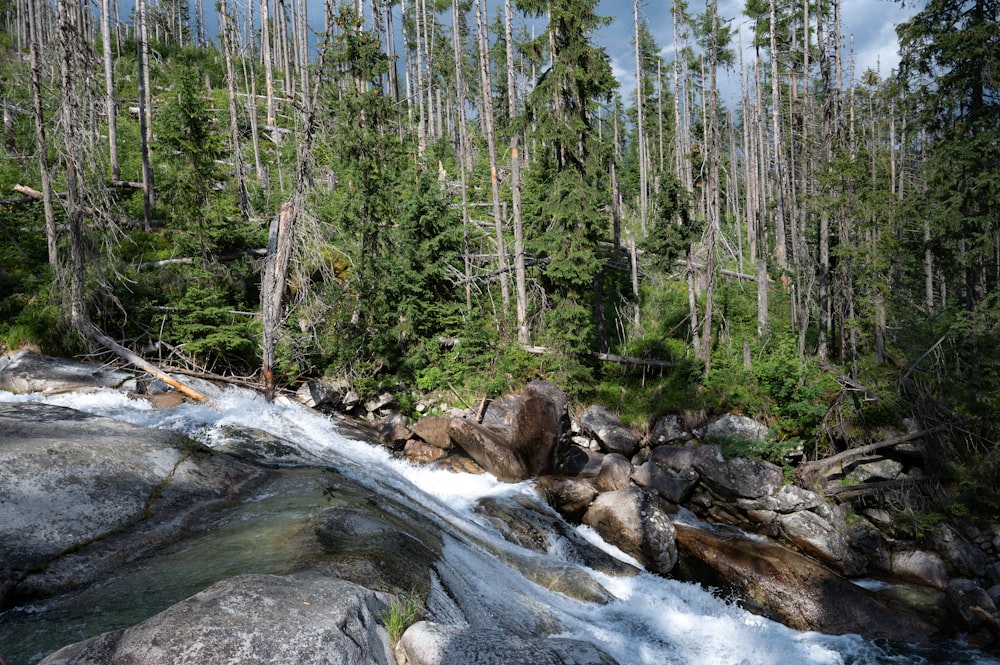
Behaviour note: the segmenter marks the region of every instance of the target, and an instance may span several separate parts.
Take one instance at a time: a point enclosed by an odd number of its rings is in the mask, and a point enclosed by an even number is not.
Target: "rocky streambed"
[[[520,489],[511,496],[478,499],[469,523],[417,504],[398,482],[385,484],[367,463],[319,456],[301,441],[234,424],[215,430],[210,446],[175,431],[142,427],[36,401],[0,401],[0,600],[0,651],[16,665],[33,661],[67,641],[13,648],[15,635],[33,624],[24,617],[89,604],[150,605],[85,629],[87,638],[45,657],[44,663],[469,663],[641,663],[602,626],[570,629],[566,615],[543,606],[540,589],[574,602],[614,608],[619,601],[606,579],[640,579],[642,567],[665,579],[693,580],[755,612],[800,630],[885,638],[897,644],[942,644],[953,636],[972,635],[986,645],[995,615],[989,582],[992,552],[957,532],[939,549],[887,540],[875,527],[848,520],[843,508],[813,491],[786,484],[780,468],[750,459],[725,460],[703,431],[693,433],[679,418],[665,419],[642,436],[596,406],[571,423],[566,398],[553,384],[537,382],[477,413],[430,417],[406,424],[384,403],[367,413],[387,449],[425,465],[475,472],[485,470]],[[31,378],[30,390],[79,390],[108,385],[134,396],[142,388],[133,376],[24,354],[0,366],[0,384],[8,389]],[[405,599],[418,599],[422,621],[396,636],[387,630]],[[487,571],[494,559],[518,573],[517,582],[500,581]],[[579,523],[619,549],[616,555],[586,537]],[[787,654],[748,662],[805,662],[787,646]],[[314,393],[338,394],[335,387],[306,386],[308,402]],[[688,654],[648,662],[702,662]],[[675,645],[663,645],[664,654],[686,653]],[[964,663],[989,658],[971,651]]]

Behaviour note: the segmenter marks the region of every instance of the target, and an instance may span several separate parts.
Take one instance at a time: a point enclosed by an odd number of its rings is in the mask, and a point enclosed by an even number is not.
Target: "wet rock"
[[[85,583],[125,562],[176,538],[188,528],[272,477],[267,469],[213,451],[172,431],[147,429],[57,406],[29,403],[0,403],[0,578],[13,574],[21,582],[7,594],[23,598],[52,593]]]
[[[963,578],[958,578],[950,581],[946,589],[948,600],[955,612],[962,620],[965,630],[973,632],[987,627],[986,616],[996,615],[997,608],[989,594],[976,581]]]
[[[329,665],[395,665],[387,634],[379,624],[378,615],[387,605],[387,596],[348,582],[316,573],[303,573],[289,576],[247,575],[224,580],[133,627],[109,633],[63,648],[41,661],[45,665],[206,665],[226,663],[273,665],[297,665],[303,663],[323,663]]]
[[[580,416],[579,420],[582,427],[596,438],[604,452],[621,454],[626,457],[631,457],[639,449],[640,441],[640,436],[626,426],[613,414],[603,407],[596,405],[592,405]]]
[[[601,491],[616,491],[630,486],[630,479],[633,469],[631,462],[623,456],[617,453],[611,453],[604,456],[599,474],[596,479],[596,486]]]
[[[568,519],[575,521],[579,521],[598,494],[594,481],[588,479],[568,478],[562,478],[551,476],[543,476],[538,479],[538,487],[549,504]]]
[[[135,372],[128,372],[93,364],[44,356],[30,349],[23,349],[6,359],[0,370],[0,389],[19,394],[38,392],[54,393],[93,388],[130,388],[124,384],[136,376]],[[136,388],[133,381],[131,388]]]
[[[746,609],[778,621],[798,630],[813,630],[831,634],[853,633],[908,642],[923,643],[939,633],[938,629],[915,612],[880,598],[872,592],[856,585],[822,565],[788,548],[770,541],[749,538],[730,528],[718,527],[708,530],[684,524],[676,524],[677,543],[681,559],[677,573],[681,578],[717,587],[725,593],[734,595]]]
[[[347,396],[353,392],[350,383],[345,379],[321,378],[307,381],[296,390],[295,397],[297,401],[311,408],[317,408],[321,407],[334,408],[345,406]]]
[[[693,466],[699,474],[702,483],[725,500],[734,501],[741,498],[750,499],[758,499],[775,493],[784,483],[784,475],[782,469],[775,464],[755,459],[739,457],[724,461],[719,446],[703,446],[696,449],[693,461]]]
[[[418,464],[426,464],[443,458],[448,454],[447,451],[427,443],[419,439],[410,439],[405,443],[403,451],[407,459],[412,462]]]
[[[401,664],[416,665],[617,665],[615,660],[590,643],[566,638],[523,638],[500,630],[444,625],[422,620],[408,628],[396,649],[397,659]]]
[[[584,516],[583,523],[593,527],[604,539],[635,558],[651,571],[665,575],[672,570],[677,561],[675,530],[662,499],[652,490],[635,487],[604,493],[598,496]]]

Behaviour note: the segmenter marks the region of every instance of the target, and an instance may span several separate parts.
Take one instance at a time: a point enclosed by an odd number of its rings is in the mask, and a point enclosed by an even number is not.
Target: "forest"
[[[640,426],[658,414],[739,412],[769,424],[772,440],[752,452],[768,459],[819,458],[885,438],[883,428],[906,422],[939,432],[932,447],[941,481],[927,510],[959,516],[995,516],[1000,508],[997,429],[1000,383],[1000,0],[929,0],[898,28],[901,63],[893,72],[859,71],[841,24],[841,0],[747,0],[742,18],[752,23],[753,44],[741,44],[716,2],[671,4],[673,44],[657,44],[637,0],[633,0],[634,91],[624,96],[594,31],[606,22],[594,0],[324,0],[218,0],[211,35],[204,0],[137,0],[125,13],[117,0],[0,0],[0,101],[4,110],[0,175],[0,343],[9,350],[31,344],[52,355],[128,358],[174,372],[217,376],[277,394],[312,376],[344,377],[365,394],[394,390],[406,410],[420,394],[444,393],[472,403],[541,377],[559,384],[579,403],[598,401]],[[739,76],[738,100],[728,103],[718,88],[722,70]]]

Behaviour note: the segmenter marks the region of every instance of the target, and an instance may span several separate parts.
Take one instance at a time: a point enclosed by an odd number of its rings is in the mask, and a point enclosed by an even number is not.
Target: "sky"
[[[905,9],[899,1],[889,0],[842,0],[841,13],[844,36],[845,77],[851,36],[854,40],[856,77],[868,69],[873,69],[885,77],[899,65],[898,41],[894,26],[908,19],[916,10],[910,1]],[[614,75],[620,83],[622,98],[627,100],[635,85],[635,56],[632,42],[634,27],[632,0],[600,0],[597,13],[615,18],[613,24],[601,29],[598,39],[605,47],[611,59]],[[666,62],[673,61],[673,27],[670,0],[640,0],[640,16],[645,18]],[[734,27],[742,32],[742,41],[746,50],[744,55],[745,63],[749,64],[754,53],[747,47],[751,43],[752,27],[742,12],[746,0],[719,0],[718,11],[721,19],[734,20]],[[724,99],[735,104],[739,94],[739,73],[737,67],[730,71],[719,71],[719,85]],[[703,10],[697,0],[689,0],[690,11],[695,12]]]

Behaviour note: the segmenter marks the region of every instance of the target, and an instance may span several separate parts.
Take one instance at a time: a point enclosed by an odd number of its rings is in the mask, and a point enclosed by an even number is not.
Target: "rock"
[[[832,565],[845,575],[852,577],[859,576],[867,572],[865,561],[850,548],[846,535],[827,520],[810,511],[801,511],[778,516],[782,534],[804,552]]]
[[[789,513],[817,508],[822,504],[822,500],[818,494],[814,492],[795,485],[788,484],[780,487],[777,492],[765,497],[763,501],[765,508],[780,513]]]
[[[887,574],[891,569],[890,554],[889,547],[881,532],[876,527],[866,520],[861,520],[848,525],[846,535],[851,548],[862,556],[867,563],[869,568]]]
[[[692,445],[678,446],[667,445],[653,448],[650,456],[650,460],[667,469],[677,472],[684,472],[694,469],[694,461],[699,455],[698,448]],[[713,448],[713,452],[718,450]]]
[[[583,478],[594,478],[600,473],[605,454],[579,447],[574,445],[568,447],[560,457],[556,467],[556,472],[561,475]]]
[[[451,419],[446,417],[436,416],[424,416],[416,421],[412,427],[413,434],[428,444],[441,450],[448,451],[452,449],[454,445],[449,436],[449,430],[451,423]]]
[[[315,464],[319,462],[318,458],[297,448],[290,442],[263,430],[235,425],[230,425],[222,428],[223,439],[212,447],[217,452],[223,452],[257,465],[279,468],[287,468]]]
[[[60,591],[90,581],[125,562],[178,537],[195,518],[206,519],[229,502],[272,478],[268,470],[213,451],[172,431],[147,429],[57,406],[31,403],[0,403],[0,576],[21,578],[13,594],[25,598]]]
[[[459,451],[452,451],[450,454],[432,463],[432,468],[450,471],[454,473],[481,474],[487,472],[476,461],[463,452]]]
[[[515,482],[550,472],[554,469],[558,445],[569,430],[566,395],[553,384],[543,381],[531,381],[520,396],[502,401],[506,406],[502,418],[496,411],[482,426],[456,417],[450,421],[449,437],[480,465],[502,481]]]
[[[631,480],[636,486],[654,489],[665,499],[675,504],[680,504],[690,497],[698,481],[698,475],[693,469],[689,469],[685,472],[678,472],[662,467],[654,461],[648,461],[635,469],[631,476]]]
[[[650,432],[649,437],[650,444],[654,446],[662,446],[668,444],[687,438],[689,435],[686,430],[683,418],[678,415],[667,415],[657,420],[654,424]]]
[[[958,576],[981,579],[986,578],[988,561],[982,550],[966,540],[963,536],[946,524],[941,524],[931,530],[931,548],[942,556],[949,566]]]
[[[649,570],[664,575],[668,574],[677,563],[677,551],[675,541],[675,529],[661,500],[654,491],[636,487],[600,494],[583,516],[583,523],[593,527],[604,539],[635,558]]]
[[[569,520],[579,521],[598,494],[594,481],[588,479],[572,478],[561,478],[553,476],[540,476],[538,480],[538,487],[549,504]]]
[[[329,665],[395,665],[387,634],[379,624],[378,615],[387,605],[387,597],[354,584],[316,573],[303,573],[289,576],[247,575],[224,580],[133,627],[109,633],[63,648],[41,661],[46,665],[204,665],[228,663],[279,665],[322,663]]]
[[[870,638],[883,638],[905,642],[924,643],[939,633],[938,629],[915,612],[880,598],[872,592],[858,586],[816,562],[788,548],[766,540],[749,538],[735,530],[717,527],[711,531],[684,524],[675,524],[680,559],[677,575],[684,579],[719,588],[723,594],[733,594],[746,609],[778,621],[798,630],[815,631],[831,634],[858,633]]]
[[[350,383],[344,379],[322,378],[305,381],[296,391],[295,396],[297,401],[311,408],[325,407],[332,408],[337,408],[343,405],[346,397],[352,390]]]
[[[54,393],[93,388],[118,388],[134,377],[135,373],[108,368],[98,365],[44,356],[28,348],[19,351],[9,358],[0,371],[0,389],[18,394],[38,392]]]
[[[902,476],[905,466],[896,460],[880,457],[874,458],[864,458],[853,462],[844,468],[844,474],[852,483],[861,483],[884,480],[893,480]]]
[[[718,446],[703,446],[696,449],[693,461],[693,466],[699,474],[702,483],[726,501],[734,501],[741,498],[758,499],[775,493],[784,483],[784,475],[782,469],[775,464],[755,459],[739,457],[728,460],[722,459],[721,450]]]
[[[391,405],[395,402],[395,398],[393,394],[385,392],[387,393],[382,393],[371,399],[365,401],[364,406],[365,411],[369,414],[376,414],[381,410]]]
[[[630,486],[630,479],[633,469],[631,462],[621,454],[615,453],[609,453],[603,457],[601,468],[596,480],[596,485],[599,491],[613,491],[623,489]]]
[[[407,459],[411,462],[418,464],[426,464],[443,458],[448,454],[447,451],[427,443],[419,439],[410,439],[404,445],[403,452]]]
[[[708,423],[698,432],[699,438],[709,442],[722,439],[735,440],[751,442],[764,442],[769,434],[767,426],[749,417],[731,414],[725,414]]]
[[[626,457],[631,457],[639,449],[640,437],[629,428],[622,424],[618,417],[599,405],[591,405],[579,418],[581,426],[598,440],[604,452],[621,454]]]
[[[890,560],[891,574],[901,580],[939,589],[946,589],[949,581],[949,576],[946,565],[940,557],[929,552],[917,550],[908,550],[892,553]]]
[[[996,615],[997,608],[989,594],[976,582],[970,579],[958,578],[950,581],[946,590],[948,600],[955,612],[961,619],[966,631],[976,631],[988,626],[982,615],[973,611],[973,608],[978,608],[987,615]]]
[[[421,620],[409,627],[403,635],[396,649],[398,662],[408,665],[617,665],[615,660],[590,643],[566,638],[524,638],[500,630],[444,625]]]

